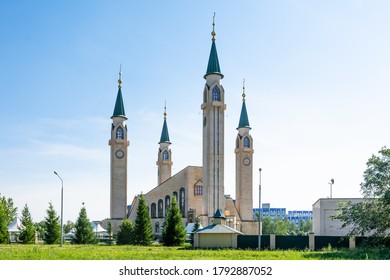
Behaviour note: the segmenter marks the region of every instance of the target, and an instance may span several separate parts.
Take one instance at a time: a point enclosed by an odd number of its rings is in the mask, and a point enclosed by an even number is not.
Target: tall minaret
[[[172,164],[172,156],[171,149],[168,147],[172,144],[171,143],[169,139],[169,135],[168,130],[166,118],[167,115],[166,110],[166,105],[164,108],[164,119],[162,131],[159,144],[160,145],[158,153],[158,159],[156,163],[158,167],[158,179],[157,184],[159,185],[166,180],[171,177]]]
[[[127,197],[127,162],[129,141],[127,139],[127,127],[125,121],[127,120],[125,113],[121,90],[122,86],[121,75],[121,70],[119,71],[118,91],[112,119],[111,134],[111,138],[108,143],[111,147],[111,181],[110,204],[110,219],[115,220],[121,220],[126,217]]]
[[[242,106],[238,129],[237,127],[238,133],[236,140],[236,146],[235,150],[236,156],[236,207],[239,213],[241,220],[253,220],[253,196],[252,198],[253,188],[253,140],[250,134],[251,127],[249,125],[249,121],[245,101],[245,79],[243,85]]]
[[[212,44],[208,64],[207,71],[204,77],[206,81],[203,94],[203,104],[200,106],[203,111],[203,183],[205,189],[204,210],[208,217],[212,217],[217,210],[225,211],[226,200],[224,194],[224,112],[226,108],[224,101],[224,90],[221,84],[221,80],[223,76],[220,69],[215,40],[215,30],[214,32],[215,22],[213,18]]]

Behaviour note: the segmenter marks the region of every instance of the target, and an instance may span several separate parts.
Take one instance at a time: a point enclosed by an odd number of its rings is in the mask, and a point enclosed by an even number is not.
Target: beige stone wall
[[[196,234],[198,239],[197,244],[199,248],[237,248],[237,234],[230,234],[224,233],[226,234],[220,233],[222,234],[213,233],[215,234]]]
[[[238,230],[242,232],[243,234],[248,235],[258,235],[258,222],[254,221],[241,221],[240,225],[242,226],[236,230]]]
[[[111,170],[110,189],[110,219],[122,219],[126,217],[127,197],[127,167],[128,151],[129,141],[127,141],[127,135],[126,126],[125,122],[126,118],[120,117],[113,117],[113,124],[114,128],[111,132],[111,138],[109,141],[111,155],[110,166]],[[116,130],[119,126],[123,128],[123,133],[124,139],[116,139]],[[123,157],[117,157],[117,151],[120,150],[123,152]]]
[[[240,133],[237,137],[236,141],[236,145],[238,145],[235,150],[236,156],[236,206],[242,220],[253,220],[253,151],[253,140],[249,133],[249,128],[240,128]],[[243,141],[244,137],[248,137],[250,141],[250,148],[243,148]]]
[[[206,76],[206,84],[204,90],[204,99],[201,107],[203,111],[203,153],[202,157],[203,161],[203,181],[204,185],[207,189],[207,195],[204,201],[204,209],[208,209],[206,214],[211,218],[218,209],[225,210],[224,187],[224,112],[226,108],[224,96],[224,90],[221,84],[221,76],[216,74],[211,74]],[[220,92],[220,101],[213,101],[212,96],[212,90],[216,87],[218,87]]]
[[[183,220],[184,226],[187,222],[187,214],[190,209],[195,209],[195,216],[200,215],[204,212],[202,208],[203,206],[202,200],[203,196],[194,196],[194,186],[202,178],[202,167],[189,166],[184,169],[144,195],[149,209],[151,209],[152,202],[156,204],[156,210],[157,218],[152,218],[152,223],[154,232],[156,228],[156,223],[159,223],[161,229],[155,234],[161,234],[162,227],[164,222],[164,218],[166,213],[165,208],[165,198],[168,194],[172,200],[173,192],[177,192],[180,197],[180,190],[183,187],[185,191],[185,208]],[[138,202],[136,200],[129,214],[129,219],[135,222],[136,212]],[[161,198],[163,201],[163,218],[158,218],[158,202]],[[180,198],[177,201],[179,205]]]

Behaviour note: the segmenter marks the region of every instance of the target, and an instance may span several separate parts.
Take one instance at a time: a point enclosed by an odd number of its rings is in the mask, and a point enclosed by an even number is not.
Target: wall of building
[[[339,203],[344,202],[350,201],[353,203],[358,203],[362,201],[362,198],[322,198],[313,203],[313,231],[315,235],[328,236],[342,236],[347,235],[350,231],[351,227],[349,226],[342,228],[342,222],[336,219],[332,219],[331,216],[336,215]]]

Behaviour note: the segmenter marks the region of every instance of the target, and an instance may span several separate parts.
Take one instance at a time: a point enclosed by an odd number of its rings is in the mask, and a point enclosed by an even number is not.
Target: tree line
[[[370,235],[382,238],[389,238],[390,222],[390,149],[383,147],[376,155],[372,155],[367,162],[363,177],[363,182],[359,185],[364,196],[362,202],[355,204],[348,202],[339,205],[338,214],[332,217],[341,221],[343,227],[351,226],[350,234],[361,235]],[[40,234],[45,243],[50,244],[60,243],[60,232],[59,217],[50,202],[45,219],[39,223],[34,223],[27,205],[22,210],[20,231],[17,242],[26,243],[35,243],[36,231]],[[123,220],[116,238],[117,244],[122,245],[126,244],[147,246],[151,245],[154,239],[150,214],[144,196],[140,194],[135,224],[126,219]],[[171,205],[167,212],[163,226],[161,241],[166,246],[181,246],[185,242],[187,234],[184,227],[181,214],[176,201],[173,196]],[[262,219],[263,235],[273,233],[280,235],[303,235],[309,233],[312,229],[312,221],[303,221],[297,226],[294,222],[290,222],[286,219],[276,219],[272,221],[268,216]],[[79,216],[75,224],[69,221],[64,226],[64,233],[75,227],[75,233],[72,242],[78,244],[84,244],[97,243],[97,239],[93,232],[84,204],[80,211]],[[17,216],[17,209],[14,205],[13,200],[0,195],[0,243],[9,243],[8,227]],[[200,226],[197,218],[195,225],[195,230]],[[109,223],[107,231],[111,232],[111,227]],[[193,239],[193,233],[190,238]]]

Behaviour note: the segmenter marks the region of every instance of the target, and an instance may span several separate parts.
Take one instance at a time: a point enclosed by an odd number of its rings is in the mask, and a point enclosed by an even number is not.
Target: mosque
[[[222,85],[223,75],[220,68],[215,40],[214,22],[213,21],[212,41],[205,79],[201,108],[203,112],[203,139],[202,166],[188,166],[176,174],[172,174],[172,161],[173,153],[169,136],[166,109],[165,111],[156,164],[158,168],[157,177],[158,184],[144,195],[148,206],[154,232],[157,237],[161,234],[165,216],[170,206],[172,197],[176,199],[182,215],[184,225],[194,222],[195,218],[199,217],[202,226],[212,225],[215,217],[223,217],[226,225],[245,234],[257,234],[258,223],[253,220],[253,140],[250,134],[251,129],[245,103],[245,85],[243,86],[242,107],[238,125],[235,150],[236,158],[236,195],[235,200],[224,193],[224,154],[225,102],[225,91]],[[118,91],[112,118],[111,136],[109,143],[111,154],[110,218],[114,231],[125,217],[134,222],[140,195],[135,196],[128,209],[127,194],[127,164],[129,143],[126,122],[126,118],[121,88],[121,73],[118,82]]]

